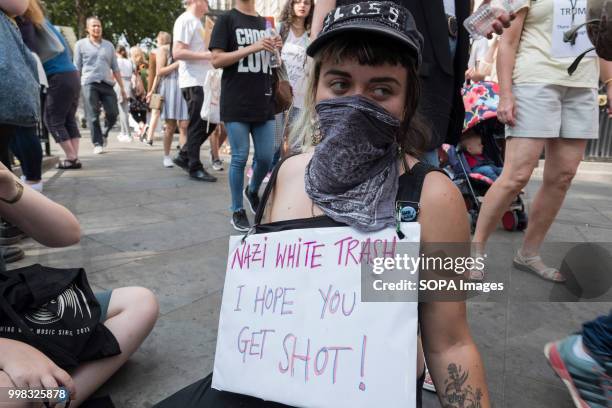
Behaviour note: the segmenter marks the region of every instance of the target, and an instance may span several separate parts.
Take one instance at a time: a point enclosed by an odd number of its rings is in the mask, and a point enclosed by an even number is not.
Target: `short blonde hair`
[[[171,44],[172,40],[172,39],[171,35],[167,32],[163,31],[160,31],[157,36],[160,40],[160,41],[158,44],[158,46],[167,45]]]
[[[130,48],[130,56],[133,63],[138,67],[143,64],[146,64],[146,61],[144,51],[138,46],[134,46]]]
[[[45,17],[42,5],[39,0],[29,0],[28,4],[28,8],[24,14],[24,18],[32,23],[39,28],[43,26],[45,21]]]

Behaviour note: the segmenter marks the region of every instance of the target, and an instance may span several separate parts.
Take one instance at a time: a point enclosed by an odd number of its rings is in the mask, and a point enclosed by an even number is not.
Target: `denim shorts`
[[[100,305],[101,313],[100,318],[100,322],[104,322],[107,318],[108,310],[112,294],[112,290],[108,291],[95,293],[95,297],[99,303]]]

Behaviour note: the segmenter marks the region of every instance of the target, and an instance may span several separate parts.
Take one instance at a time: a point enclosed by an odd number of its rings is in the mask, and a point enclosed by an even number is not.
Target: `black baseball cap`
[[[417,29],[413,16],[405,7],[389,1],[381,2],[361,2],[338,7],[326,16],[323,27],[317,38],[313,41],[307,49],[307,54],[312,58],[326,44],[340,34],[351,32],[377,33],[395,40],[406,47],[407,51],[412,55],[417,65],[420,66],[422,59],[423,37]]]

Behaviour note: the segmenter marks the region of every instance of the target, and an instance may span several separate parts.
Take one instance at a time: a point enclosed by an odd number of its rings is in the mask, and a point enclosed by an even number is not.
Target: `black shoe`
[[[248,186],[244,189],[243,194],[244,198],[246,199],[253,214],[255,215],[259,206],[260,202],[257,192],[253,193],[249,192],[249,190]]]
[[[189,176],[190,178],[198,181],[211,182],[216,182],[217,178],[211,175],[203,169],[201,169],[194,172],[190,172]]]
[[[2,256],[5,263],[10,263],[17,262],[25,257],[24,251],[17,247],[0,247],[0,252]]]
[[[246,214],[246,211],[243,209],[232,214],[231,223],[234,228],[238,231],[243,232],[248,232],[250,228],[250,224]]]
[[[179,154],[177,154],[172,160],[175,165],[181,168],[186,171],[188,171],[188,161],[185,159]]]
[[[25,237],[25,234],[15,226],[7,223],[3,223],[5,224],[0,224],[0,245],[10,245],[14,244],[18,242]]]

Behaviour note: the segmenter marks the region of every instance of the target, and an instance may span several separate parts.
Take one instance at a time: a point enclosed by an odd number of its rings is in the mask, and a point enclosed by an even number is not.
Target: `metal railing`
[[[600,112],[600,125],[599,138],[596,140],[592,140],[588,142],[585,154],[585,159],[593,161],[612,161],[612,119],[609,118],[606,110],[602,109]]]

